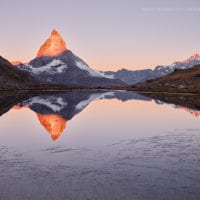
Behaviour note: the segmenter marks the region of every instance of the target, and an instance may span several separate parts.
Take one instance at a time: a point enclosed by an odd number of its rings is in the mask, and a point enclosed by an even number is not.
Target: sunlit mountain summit
[[[37,57],[46,56],[57,56],[64,52],[64,51],[68,51],[67,50],[66,44],[64,40],[58,32],[54,29],[53,29],[50,36],[44,43],[40,48],[37,54]]]

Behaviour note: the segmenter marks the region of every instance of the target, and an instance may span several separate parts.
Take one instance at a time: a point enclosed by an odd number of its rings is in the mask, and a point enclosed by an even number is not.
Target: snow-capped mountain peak
[[[153,73],[151,78],[153,79],[163,76],[165,76],[173,72],[174,70],[179,69],[188,69],[198,64],[200,64],[200,53],[196,53],[194,54],[188,58],[182,61],[177,61],[172,63],[172,64],[164,66],[158,66],[152,71]],[[147,78],[146,80],[148,80]]]
[[[40,48],[37,54],[37,57],[46,56],[57,56],[67,50],[66,44],[64,40],[58,32],[54,29],[53,29],[50,36],[44,43]]]
[[[198,59],[200,62],[200,52],[194,54],[193,55],[186,59],[182,61],[179,62],[184,63],[185,63],[195,60],[197,61]]]

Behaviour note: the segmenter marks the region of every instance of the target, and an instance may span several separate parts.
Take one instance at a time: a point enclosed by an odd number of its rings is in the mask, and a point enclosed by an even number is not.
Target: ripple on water
[[[132,199],[147,200],[166,200],[170,199],[177,200],[195,200],[199,198],[200,194],[200,161],[199,157],[200,153],[200,137],[199,130],[193,129],[184,130],[176,130],[163,136],[159,136],[140,139],[122,140],[111,144],[100,150],[83,148],[78,149],[68,148],[61,146],[50,147],[40,151],[54,156],[63,155],[63,161],[59,163],[55,163],[50,165],[41,163],[36,160],[25,157],[23,153],[16,151],[5,146],[0,146],[0,183],[1,199],[62,199],[95,199],[128,200]],[[73,151],[74,159],[67,159],[72,155],[68,153]]]

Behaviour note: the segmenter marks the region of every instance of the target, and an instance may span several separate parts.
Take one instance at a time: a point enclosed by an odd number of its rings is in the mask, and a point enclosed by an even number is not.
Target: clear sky
[[[0,54],[4,57],[11,61],[15,60],[28,61],[34,58],[39,48],[49,35],[53,27],[60,33],[67,43],[67,47],[80,57],[93,68],[104,70],[116,70],[122,68],[137,69],[153,67],[159,64],[169,64],[177,60],[181,60],[200,50],[200,27],[199,23],[200,17],[200,0],[101,0],[0,0],[0,17],[1,23],[0,34]]]

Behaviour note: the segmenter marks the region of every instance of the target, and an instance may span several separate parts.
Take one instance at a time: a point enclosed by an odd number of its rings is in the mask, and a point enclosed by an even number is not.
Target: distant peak
[[[193,55],[186,59],[180,62],[184,63],[192,60],[199,59],[200,59],[200,52],[196,52],[198,53],[194,53]]]
[[[188,59],[195,59],[200,57],[200,53],[198,53],[200,52],[196,53],[189,57]]]
[[[40,48],[37,54],[37,57],[46,56],[57,56],[67,50],[66,44],[64,40],[58,32],[57,30],[53,29],[50,36],[44,43]]]

